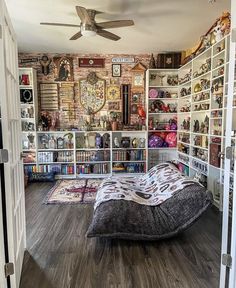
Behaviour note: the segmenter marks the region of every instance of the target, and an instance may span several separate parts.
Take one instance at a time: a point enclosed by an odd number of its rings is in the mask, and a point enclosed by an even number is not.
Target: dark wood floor
[[[51,184],[31,184],[26,192],[27,251],[25,255],[20,288],[168,288],[203,288],[207,287],[211,288],[218,287],[219,279],[220,255],[220,217],[216,211],[210,210],[196,223],[188,230],[176,238],[158,242],[136,242],[112,240],[86,239],[85,234],[91,220],[93,209],[92,205],[47,205],[41,204]]]

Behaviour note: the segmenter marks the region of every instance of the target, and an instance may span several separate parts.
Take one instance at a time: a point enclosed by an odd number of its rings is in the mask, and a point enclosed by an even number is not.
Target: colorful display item
[[[165,132],[161,133],[154,133],[149,136],[148,145],[151,148],[158,148],[167,147],[171,148],[176,147],[177,143],[177,136],[176,132],[170,132],[168,133]]]

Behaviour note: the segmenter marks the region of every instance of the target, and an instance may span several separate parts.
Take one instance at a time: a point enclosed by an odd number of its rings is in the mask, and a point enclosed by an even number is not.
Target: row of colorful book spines
[[[113,159],[118,161],[123,160],[123,161],[128,160],[145,160],[146,158],[146,151],[141,150],[139,151],[130,151],[132,152],[122,151],[114,152],[113,155]]]
[[[125,169],[125,172],[132,173],[142,173],[146,172],[146,163],[124,163],[123,165]],[[114,165],[112,168],[114,172],[118,172],[114,170]]]
[[[33,166],[26,166],[24,167],[25,171],[25,173],[32,172],[36,172],[45,173],[54,171],[55,173],[60,174],[66,175],[69,174],[74,174],[74,165],[39,165],[38,167],[35,165],[31,165]]]
[[[79,162],[93,161],[110,161],[110,155],[105,156],[107,157],[97,157],[96,160],[94,160],[94,158],[92,156],[88,157],[76,157],[76,161]]]
[[[91,165],[85,164],[83,165],[77,165],[77,174],[105,174],[109,173],[109,165],[107,164],[95,164]]]
[[[114,161],[141,161],[146,160],[146,157],[142,155],[138,157],[136,156],[137,157],[132,157],[125,155],[114,155],[113,158]]]

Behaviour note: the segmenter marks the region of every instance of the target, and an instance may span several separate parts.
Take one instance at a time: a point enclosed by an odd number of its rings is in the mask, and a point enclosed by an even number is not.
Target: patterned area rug
[[[98,188],[103,179],[79,179],[75,180],[58,180],[55,185],[51,188],[44,201],[44,204],[82,204],[93,203],[95,202],[96,194]]]

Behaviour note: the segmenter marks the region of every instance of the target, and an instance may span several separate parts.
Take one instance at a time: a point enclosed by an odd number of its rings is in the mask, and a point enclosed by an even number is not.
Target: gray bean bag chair
[[[171,237],[181,232],[189,227],[205,212],[207,208],[211,206],[213,201],[212,193],[208,191],[202,186],[200,184],[194,183],[173,194],[174,195],[157,206],[152,206],[142,205],[132,201],[120,200],[112,200],[102,203],[95,209],[92,221],[87,232],[87,237],[104,237],[137,240],[158,240]]]

